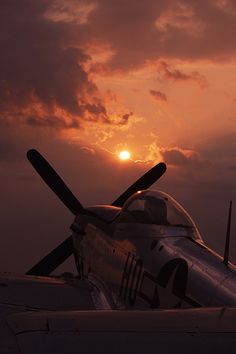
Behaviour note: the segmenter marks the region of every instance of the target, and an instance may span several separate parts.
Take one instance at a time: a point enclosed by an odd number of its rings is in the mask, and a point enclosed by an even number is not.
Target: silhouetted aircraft
[[[35,150],[29,150],[27,156],[32,165],[46,183],[73,214],[75,218],[71,226],[72,235],[29,270],[25,276],[2,276],[0,284],[1,325],[0,346],[0,353],[142,353],[146,351],[150,353],[236,353],[236,267],[228,262],[231,212],[230,207],[224,259],[207,247],[204,243],[192,219],[179,203],[166,193],[147,189],[166,172],[166,164],[159,163],[138,180],[110,205],[100,205],[84,208],[41,154]],[[48,276],[73,253],[78,273],[78,278],[54,278]]]

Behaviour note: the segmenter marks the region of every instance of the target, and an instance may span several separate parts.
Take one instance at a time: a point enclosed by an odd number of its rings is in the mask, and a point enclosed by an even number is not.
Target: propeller
[[[27,157],[30,162],[35,169],[44,181],[49,187],[58,197],[71,212],[75,215],[79,213],[87,213],[81,204],[69,189],[61,178],[52,167],[37,150],[32,149],[27,152]],[[32,275],[49,275],[53,271],[70,256],[73,252],[73,244],[72,237],[70,236],[35,265],[25,274]]]
[[[41,260],[29,270],[26,274],[29,275],[46,276],[53,272],[56,268],[66,260],[73,252],[73,243],[72,236],[70,236],[65,240],[58,246]]]
[[[85,210],[81,204],[69,189],[61,178],[52,167],[36,149],[32,149],[27,152],[27,157],[30,162],[35,169],[44,181],[49,187],[58,197],[71,212],[75,215],[79,213],[83,213]]]
[[[138,191],[147,189],[154,183],[164,174],[166,170],[166,166],[165,163],[159,163],[147,172],[133,184],[122,194],[112,203],[113,206],[122,207],[123,205],[129,197]]]
[[[82,205],[69,189],[61,178],[52,167],[37,150],[32,149],[27,152],[27,158],[44,181],[49,187],[58,197],[64,204],[74,215],[81,214],[96,215],[82,207]],[[70,236],[29,270],[26,274],[29,275],[36,275],[47,276],[52,272],[70,256],[73,252],[73,243],[72,236]],[[112,203],[113,206],[122,207],[125,202],[131,195],[140,190],[147,189],[165,173],[166,169],[166,165],[163,163],[159,163],[142,176]]]

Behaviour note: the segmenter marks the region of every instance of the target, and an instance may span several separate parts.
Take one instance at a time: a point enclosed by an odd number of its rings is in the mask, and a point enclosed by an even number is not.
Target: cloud
[[[73,22],[79,24],[84,24],[88,22],[89,16],[94,9],[96,9],[96,4],[91,1],[81,0],[80,1],[76,0],[67,0],[66,2],[63,0],[53,0],[49,6],[49,7],[45,14],[45,16],[55,22],[65,22],[69,23]]]
[[[89,59],[79,48],[72,47],[63,41],[69,40],[72,28],[58,23],[53,23],[44,17],[44,13],[47,8],[47,2],[43,1],[39,4],[32,1],[22,0],[20,6],[16,1],[12,1],[14,6],[6,6],[4,1],[0,3],[1,42],[5,41],[5,47],[4,54],[0,59],[0,70],[2,74],[3,83],[1,87],[0,95],[2,104],[0,108],[8,113],[14,113],[9,108],[10,105],[19,110],[24,110],[24,115],[27,115],[26,111],[35,100],[48,108],[52,113],[57,106],[65,110],[71,114],[81,116],[81,102],[86,94],[96,94],[96,86],[91,82],[83,68],[83,64]]]
[[[200,154],[197,151],[191,150],[182,149],[178,147],[174,147],[176,148],[162,148],[160,149],[160,153],[167,164],[167,165],[178,166],[187,166],[194,165],[194,166],[198,165],[205,166],[209,166],[210,162],[202,158]]]
[[[94,149],[88,146],[81,146],[80,149],[81,150],[87,154],[90,154],[95,155],[96,153]]]
[[[192,60],[226,60],[234,58],[236,49],[234,34],[236,30],[236,6],[234,2],[227,2],[207,0],[206,1],[184,0],[179,1],[149,0],[145,2],[139,2],[132,0],[128,2],[120,1],[115,4],[109,0],[99,0],[96,7],[91,13],[86,24],[82,27],[82,36],[88,50],[90,46],[92,52],[94,45],[101,43],[112,51],[112,55],[107,59],[107,66],[113,70],[132,70],[142,66],[147,62],[163,58],[168,59]]]
[[[69,2],[43,0],[39,2],[31,0],[24,0],[20,2],[16,0],[0,2],[0,45],[2,54],[0,58],[0,108],[1,120],[13,123],[24,123],[34,126],[40,126],[61,129],[73,129],[81,127],[82,121],[99,122],[111,125],[117,123],[111,120],[106,108],[106,100],[100,93],[96,85],[93,81],[86,67],[91,58],[84,50],[80,44],[80,26],[86,24],[88,16],[94,8],[93,4],[89,4],[82,1],[67,1]],[[123,119],[122,124],[127,120]]]
[[[121,117],[120,123],[118,124],[124,125],[128,124],[128,123],[130,119],[133,115],[133,112],[131,112],[129,113],[123,114]]]
[[[218,175],[227,174],[230,170],[232,173],[235,169],[234,166],[236,166],[236,153],[235,155],[236,147],[236,131],[229,133],[225,133],[221,132],[213,137],[202,140],[199,152],[209,160],[214,161],[214,165],[218,166],[219,171]],[[233,181],[234,184],[234,178]]]
[[[158,66],[159,66],[158,70],[163,77],[164,79],[171,80],[176,82],[187,81],[192,81],[197,83],[201,88],[205,88],[208,84],[206,78],[198,72],[197,71],[193,71],[187,74],[180,70],[172,68],[169,64],[164,61],[161,61]]]
[[[185,167],[187,168],[192,166],[194,167],[199,166],[204,167],[211,166],[211,159],[207,158],[204,152],[200,152],[193,149],[189,149],[177,146],[175,147],[161,147],[157,139],[154,134],[154,140],[150,143],[145,146],[145,152],[144,156],[140,159],[135,161],[136,162],[145,163],[149,163],[153,164],[163,161],[170,167]]]
[[[159,91],[153,90],[151,90],[149,91],[151,95],[155,100],[163,102],[167,102],[167,98],[165,94]]]
[[[213,60],[235,56],[236,5],[229,1],[193,1],[159,1],[149,0],[144,3],[133,0],[127,2],[123,0],[115,3],[108,0],[91,1],[75,0],[43,0],[39,2],[31,0],[0,1],[0,46],[2,54],[0,58],[0,112],[2,120],[14,122],[59,129],[77,129],[83,126],[84,121],[89,122],[121,126],[130,120],[127,113],[111,112],[124,118],[119,120],[114,120],[109,109],[109,98],[98,90],[95,81],[94,67],[103,65],[108,75],[126,70],[135,70],[153,61],[162,62],[161,74],[167,79],[177,82],[194,81],[202,87],[206,86],[206,79],[197,71],[186,73],[167,64],[171,59],[192,60],[207,59]],[[157,98],[165,97],[159,94]]]
[[[70,129],[74,128],[75,129],[79,127],[78,122],[78,120],[74,119],[72,121],[68,122],[62,118],[54,116],[47,116],[43,118],[41,117],[36,116],[32,116],[27,118],[26,118],[25,122],[29,125],[31,126],[38,127],[51,127],[55,129]]]
[[[194,7],[191,4],[191,2],[187,3],[183,1],[178,1],[174,6],[164,9],[156,21],[155,24],[158,29],[162,34],[162,38],[168,37],[168,33],[170,28],[177,30],[187,31],[189,33],[194,37],[198,37],[201,36],[205,28],[204,22],[195,15]]]
[[[148,147],[149,156],[138,164],[118,165],[117,161],[100,155],[86,144],[81,149],[77,146],[55,138],[51,131],[70,129],[93,129],[95,140],[104,141],[117,129],[123,131],[138,119],[129,109],[111,114],[108,107],[109,97],[104,97],[96,85],[96,72],[92,71],[91,63],[103,65],[103,71],[107,76],[130,70],[135,70],[154,62],[167,64],[159,73],[172,82],[194,82],[204,86],[204,77],[198,72],[187,72],[168,63],[223,60],[228,61],[235,58],[236,5],[234,1],[220,0],[179,0],[116,1],[104,0],[93,1],[69,0],[1,0],[0,5],[0,159],[2,194],[2,236],[2,248],[1,269],[24,271],[65,237],[72,219],[70,214],[45,187],[25,159],[25,152],[32,147],[39,148],[72,188],[77,191],[83,204],[109,202],[113,200],[146,170],[145,160],[154,163],[164,159],[168,165],[183,167],[178,169],[170,168],[165,176],[157,184],[187,203],[197,216],[201,217],[214,246],[223,233],[218,231],[223,214],[222,207],[225,201],[235,196],[235,136],[217,139],[213,142],[207,141],[204,151],[197,146],[192,150],[179,146],[162,148],[154,143]],[[15,223],[6,223],[12,216],[12,205],[17,210]],[[28,260],[25,256],[25,245],[29,245]],[[215,215],[217,199],[221,208]],[[16,243],[20,246],[12,250],[12,243]],[[156,134],[160,132],[161,127],[156,126]],[[53,235],[42,239],[42,234]],[[13,257],[6,256],[14,251]]]

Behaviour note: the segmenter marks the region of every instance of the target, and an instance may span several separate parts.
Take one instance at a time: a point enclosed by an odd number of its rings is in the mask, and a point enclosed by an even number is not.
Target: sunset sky
[[[231,259],[236,262],[236,104],[236,2],[232,0],[128,0],[99,0],[95,1],[67,0],[0,0],[0,179],[1,183],[0,228],[0,271],[23,272],[69,235],[73,217],[34,172],[25,157],[27,150],[33,147],[39,150],[51,163],[84,205],[108,203],[115,199],[136,179],[158,162],[165,161],[168,167],[166,174],[154,187],[171,194],[188,210],[198,225],[203,238],[210,247],[222,254],[223,249],[229,200],[233,198],[233,211]],[[124,149],[130,152],[131,160],[121,161],[117,155]]]

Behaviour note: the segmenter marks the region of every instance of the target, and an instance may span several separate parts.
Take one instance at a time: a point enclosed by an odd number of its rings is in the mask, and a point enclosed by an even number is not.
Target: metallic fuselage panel
[[[80,269],[86,278],[89,273],[96,274],[106,284],[118,307],[133,308],[161,308],[215,306],[236,306],[236,279],[235,266],[226,267],[219,256],[200,243],[187,237],[178,236],[158,235],[155,229],[138,225],[119,224],[114,226],[105,224],[92,218],[80,217],[80,222],[84,228],[84,236],[73,234],[74,242]]]

